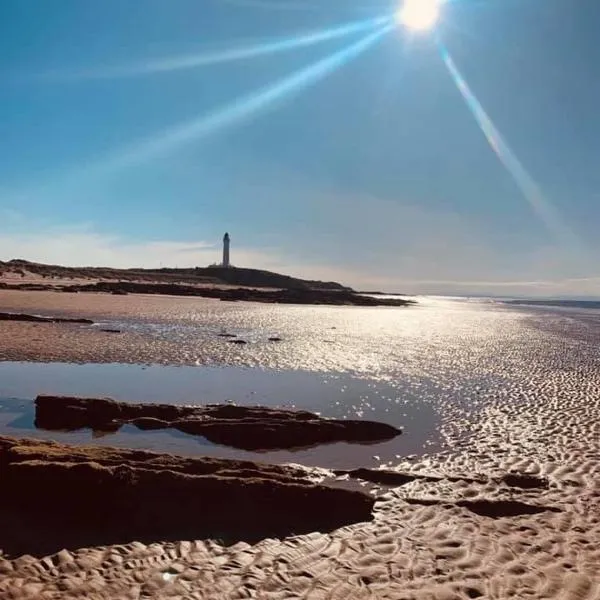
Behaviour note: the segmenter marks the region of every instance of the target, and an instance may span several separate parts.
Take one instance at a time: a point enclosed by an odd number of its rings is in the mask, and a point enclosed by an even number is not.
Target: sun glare
[[[403,4],[397,14],[397,19],[400,24],[410,29],[417,31],[425,31],[431,29],[439,19],[442,0],[404,0]]]

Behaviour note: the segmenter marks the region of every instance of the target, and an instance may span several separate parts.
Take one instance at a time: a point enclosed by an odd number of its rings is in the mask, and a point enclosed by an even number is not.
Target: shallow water
[[[34,435],[67,441],[141,447],[190,454],[207,454],[340,467],[373,466],[413,454],[420,455],[445,449],[454,451],[468,441],[469,431],[481,414],[541,397],[552,403],[559,395],[597,396],[600,370],[600,311],[571,307],[514,306],[498,302],[421,298],[417,307],[403,308],[308,307],[215,302],[202,299],[151,297],[115,297],[100,295],[40,295],[19,296],[31,304],[22,308],[42,314],[64,314],[90,317],[100,323],[93,328],[112,327],[123,330],[124,362],[140,362],[141,348],[146,362],[186,366],[92,364],[83,365],[0,362],[0,434]],[[93,439],[91,432],[60,434],[32,430],[32,399],[39,393],[106,396],[129,401],[191,403],[234,401],[240,404],[263,404],[312,410],[325,416],[379,420],[403,427],[405,433],[391,442],[369,446],[337,444],[299,451],[258,454],[209,445],[200,439],[172,432],[142,432],[127,427],[115,435]],[[248,343],[237,346],[218,334],[231,333]],[[118,334],[107,334],[106,343],[119,339]],[[281,337],[281,342],[268,341],[274,335]]]
[[[401,455],[421,453],[427,448],[437,447],[436,412],[431,406],[419,402],[418,398],[401,395],[398,389],[388,384],[339,374],[328,374],[294,371],[288,372],[230,367],[191,367],[145,366],[121,364],[98,364],[78,365],[59,363],[18,363],[0,362],[0,434],[36,437],[72,443],[90,443],[143,448],[192,455],[198,454],[226,457],[235,457],[343,468],[373,464],[375,454],[379,461],[392,460]],[[240,405],[260,405],[311,410],[326,417],[381,420],[403,428],[405,433],[394,440],[378,444],[349,444],[339,443],[288,452],[246,452],[215,445],[202,438],[175,431],[141,431],[133,426],[125,426],[116,434],[95,434],[89,430],[70,432],[45,431],[35,428],[33,397],[43,394],[114,398],[125,401],[153,403],[196,404],[233,402]]]

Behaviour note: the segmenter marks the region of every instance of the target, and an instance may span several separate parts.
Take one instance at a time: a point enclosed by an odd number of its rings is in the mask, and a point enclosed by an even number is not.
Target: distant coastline
[[[180,269],[167,268],[157,269],[123,269],[88,267],[68,267],[35,263],[17,259],[0,263],[0,289],[28,291],[51,291],[71,293],[91,292],[121,295],[138,294],[203,297],[231,301],[246,301],[266,303],[402,307],[413,305],[413,301],[400,298],[375,297],[361,293],[339,283],[300,279],[286,275],[263,270],[217,266]]]
[[[505,304],[532,306],[562,308],[600,309],[600,300],[574,300],[568,299],[563,300],[557,299],[508,299],[500,301]]]

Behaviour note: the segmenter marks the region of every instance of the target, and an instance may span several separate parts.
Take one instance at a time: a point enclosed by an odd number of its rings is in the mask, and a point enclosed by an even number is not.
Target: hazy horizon
[[[219,260],[221,237],[226,230],[232,234],[232,264],[272,270],[306,278],[339,281],[353,287],[415,294],[600,298],[599,179],[596,158],[600,153],[600,87],[595,72],[600,55],[595,35],[600,24],[600,5],[563,0],[447,1],[436,32],[413,34],[388,22],[399,2],[335,0],[323,6],[306,1],[270,3],[221,0],[190,0],[133,2],[64,0],[60,3],[5,1],[0,7],[0,79],[2,86],[0,169],[0,260],[18,258],[51,264],[125,267],[204,266]]]

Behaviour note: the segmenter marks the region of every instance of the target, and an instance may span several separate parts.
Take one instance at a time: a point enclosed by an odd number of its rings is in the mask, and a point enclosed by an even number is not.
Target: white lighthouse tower
[[[223,238],[223,253],[222,266],[227,268],[230,267],[230,236],[226,231]]]

